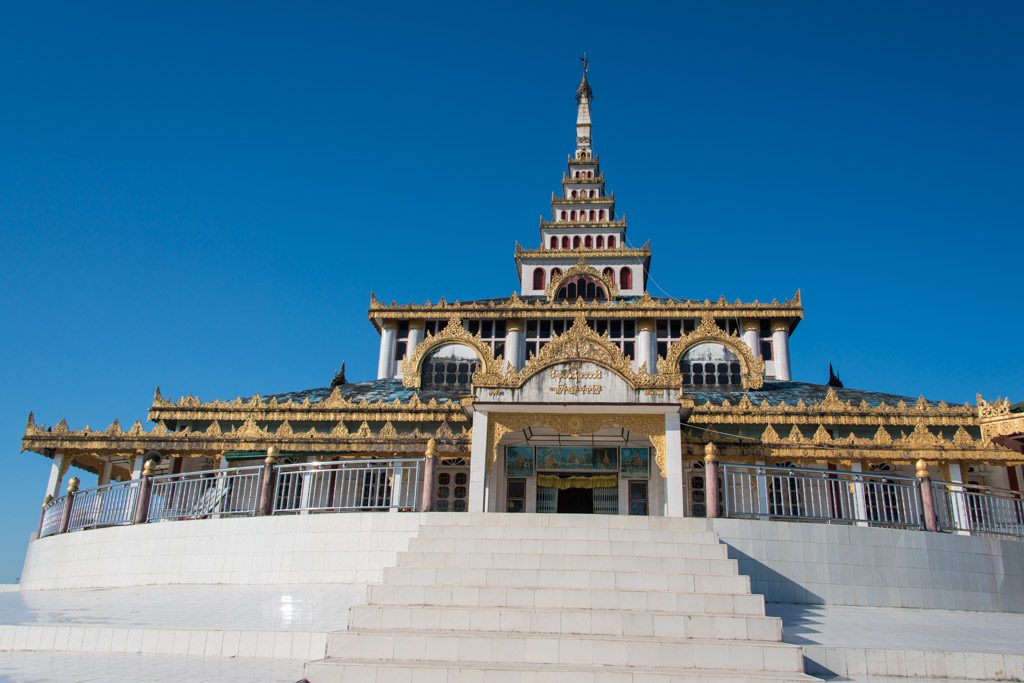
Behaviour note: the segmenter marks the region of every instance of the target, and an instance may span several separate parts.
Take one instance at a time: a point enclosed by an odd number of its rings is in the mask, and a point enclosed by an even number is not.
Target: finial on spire
[[[582,56],[579,58],[582,64],[582,73],[581,80],[576,92],[577,103],[581,101],[584,97],[589,101],[593,99],[593,94],[587,78],[589,67],[589,58],[585,51]]]

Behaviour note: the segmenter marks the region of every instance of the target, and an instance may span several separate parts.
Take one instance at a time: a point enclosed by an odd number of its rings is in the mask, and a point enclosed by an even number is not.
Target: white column
[[[665,414],[666,497],[666,517],[684,517],[682,465],[680,423],[679,412]]]
[[[755,358],[760,357],[760,321],[756,319],[748,319],[742,321],[743,327],[743,341],[747,344]]]
[[[635,346],[636,359],[634,365],[638,371],[641,367],[645,367],[648,373],[653,374],[656,370],[657,349],[656,342],[655,321],[650,319],[642,319],[638,321],[636,342]]]
[[[300,489],[300,502],[301,514],[308,514],[308,510],[311,500],[315,474],[315,468],[311,467],[307,467],[302,469]],[[314,465],[317,461],[316,456],[309,456],[307,459],[307,465]],[[374,496],[376,499],[376,492]]]
[[[487,451],[488,414],[475,409],[473,415],[471,451],[468,510],[470,512],[485,512],[485,494]]]
[[[758,511],[760,517],[765,518],[769,517],[769,502],[767,477],[763,469],[766,463],[762,460],[758,460],[756,464],[759,470],[756,476]]]
[[[396,322],[388,320],[382,323],[380,348],[377,379],[388,379],[392,378],[395,352],[396,330],[397,326]]]
[[[525,363],[525,350],[523,326],[524,324],[522,320],[509,320],[506,325],[506,337],[504,359],[518,369],[522,368]]]
[[[853,484],[854,492],[854,503],[858,526],[868,526],[867,517],[868,519],[868,510],[866,494],[866,489],[863,481],[858,481]],[[852,472],[863,473],[863,465],[859,462],[854,462],[851,466]]]
[[[51,468],[45,495],[49,495],[53,498],[57,498],[62,494],[61,489],[63,477],[66,470],[65,463],[68,456],[62,452],[58,452],[53,454]]]
[[[951,493],[952,513],[955,525],[961,534],[969,534],[971,526],[967,503],[963,487],[959,486],[954,486]],[[950,463],[948,466],[950,483],[959,484],[965,483],[961,467],[958,463]]]
[[[652,466],[650,479],[648,481],[648,507],[650,516],[666,516],[666,511],[665,497],[666,491],[665,479],[661,473],[660,468],[656,466]]]
[[[406,357],[411,356],[416,347],[424,338],[424,325],[423,321],[410,321],[409,331],[407,341]]]
[[[112,470],[112,462],[108,460],[103,465],[99,473],[97,486],[104,486],[109,484]]]
[[[137,480],[141,478],[144,464],[144,454],[141,454],[134,457],[132,467],[131,480]]]
[[[220,518],[220,513],[224,508],[225,503],[227,471],[230,467],[227,457],[222,454],[218,462],[218,468],[219,472],[216,486],[217,496],[216,501],[217,501],[215,510],[217,514],[212,515],[215,518]],[[184,458],[182,464],[181,473],[187,473],[191,465],[192,458]]]
[[[791,377],[790,371],[788,337],[788,321],[782,320],[777,320],[772,323],[773,336],[774,366],[776,379],[783,381],[790,381]]]

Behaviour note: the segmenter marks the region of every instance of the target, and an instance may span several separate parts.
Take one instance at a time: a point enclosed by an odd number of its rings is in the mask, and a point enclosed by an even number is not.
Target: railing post
[[[715,518],[719,517],[719,464],[717,454],[718,450],[716,446],[712,441],[705,445],[705,479],[706,513],[706,518]]]
[[[36,538],[41,538],[43,526],[45,522],[46,510],[47,508],[53,500],[53,496],[48,494],[44,497],[44,501],[42,505],[42,509],[40,518],[39,527]]]
[[[423,471],[421,512],[429,512],[433,511],[435,490],[434,481],[434,477],[436,453],[436,443],[434,438],[430,438],[427,443],[424,455],[424,466]]]
[[[932,480],[927,468],[927,462],[923,459],[918,459],[915,464],[916,470],[917,484],[921,500],[923,521],[925,530],[934,532],[938,530],[938,525]]]
[[[275,486],[276,473],[274,468],[278,458],[279,450],[276,446],[272,446],[267,449],[267,455],[265,459],[261,475],[259,495],[257,509],[257,515],[262,516],[272,515],[273,510],[273,502]]]
[[[62,534],[67,532],[69,527],[72,510],[80,482],[77,477],[72,477],[69,481],[65,505],[63,509],[58,533]]]
[[[152,483],[152,477],[155,466],[155,462],[152,458],[145,461],[140,481],[134,520],[133,524],[145,524],[148,519],[148,513]]]

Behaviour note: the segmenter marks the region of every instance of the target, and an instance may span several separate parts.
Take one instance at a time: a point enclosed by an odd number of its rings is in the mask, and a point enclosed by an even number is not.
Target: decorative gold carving
[[[693,318],[709,313],[721,318],[740,318],[769,319],[785,316],[792,320],[803,319],[802,305],[792,302],[728,302],[722,299],[715,302],[667,299],[655,299],[649,295],[635,300],[614,300],[599,303],[582,301],[550,300],[543,298],[524,300],[513,294],[506,300],[460,303],[388,304],[372,301],[368,317],[373,321],[385,319],[398,320],[433,320],[441,316],[458,315],[466,318],[500,320],[513,316],[531,319],[564,319],[582,311],[590,319]]]
[[[547,474],[537,474],[537,487],[554,488],[560,490],[575,488],[591,489],[598,488],[611,488],[618,485],[618,475],[613,475],[562,476]]]
[[[451,315],[444,329],[434,335],[428,333],[425,339],[417,345],[413,353],[406,356],[401,365],[404,386],[416,388],[421,387],[421,364],[430,352],[441,346],[448,344],[459,344],[467,346],[476,352],[481,362],[479,370],[487,372],[495,372],[501,367],[501,359],[494,357],[491,347],[478,336],[474,335],[463,329],[459,316]]]
[[[721,344],[735,353],[741,363],[743,388],[753,390],[760,389],[763,385],[765,372],[763,359],[754,356],[747,345],[738,336],[729,334],[719,327],[711,314],[704,314],[699,325],[692,333],[683,336],[669,347],[666,357],[658,359],[657,366],[659,374],[672,372],[678,374],[680,361],[687,350],[704,342]]]
[[[664,416],[660,414],[577,414],[567,415],[563,413],[493,413],[489,416],[487,440],[490,462],[496,462],[500,440],[509,432],[520,431],[531,426],[545,426],[564,434],[579,435],[592,434],[606,427],[621,427],[649,437],[655,450],[655,460],[663,476],[665,472],[666,453]]]
[[[580,315],[575,318],[573,325],[563,335],[555,335],[540,351],[536,356],[531,355],[522,369],[517,370],[507,365],[502,372],[485,372],[482,365],[473,376],[473,387],[478,388],[519,388],[531,377],[554,365],[575,361],[591,362],[615,373],[634,388],[680,388],[682,378],[677,371],[659,373],[655,375],[648,374],[644,365],[637,371],[633,371],[631,358],[623,354],[619,347],[605,335],[600,335],[588,326],[585,318]]]
[[[615,299],[620,292],[614,281],[587,263],[581,255],[577,263],[560,276],[551,279],[545,291],[548,301],[554,301],[560,286],[569,279],[581,275],[599,282],[604,286],[608,299]]]

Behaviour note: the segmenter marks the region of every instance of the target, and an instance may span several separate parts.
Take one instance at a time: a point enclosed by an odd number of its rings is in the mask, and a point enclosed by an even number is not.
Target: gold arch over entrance
[[[497,373],[503,361],[500,356],[495,358],[490,346],[479,337],[463,329],[460,317],[456,315],[449,316],[447,325],[435,335],[428,334],[424,340],[418,344],[412,354],[406,355],[401,364],[404,386],[412,388],[420,388],[422,379],[421,374],[422,363],[429,353],[438,348],[450,344],[457,344],[467,346],[476,352],[481,362],[479,371],[487,373]]]
[[[763,358],[755,357],[746,344],[738,336],[729,334],[718,326],[711,315],[705,314],[701,319],[700,325],[691,333],[683,336],[669,347],[666,357],[657,359],[658,374],[669,372],[679,374],[679,364],[686,351],[698,345],[706,343],[717,343],[727,348],[736,354],[741,365],[743,388],[753,390],[763,388],[765,369]]]
[[[488,421],[487,450],[491,465],[497,461],[499,443],[504,436],[510,432],[520,431],[532,426],[546,426],[563,433],[575,436],[593,433],[607,427],[620,427],[648,436],[655,451],[655,460],[663,478],[666,470],[665,418],[663,414],[580,414],[542,413],[491,413]]]

